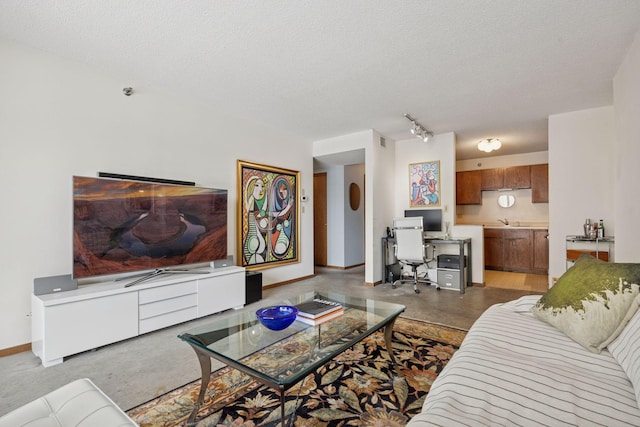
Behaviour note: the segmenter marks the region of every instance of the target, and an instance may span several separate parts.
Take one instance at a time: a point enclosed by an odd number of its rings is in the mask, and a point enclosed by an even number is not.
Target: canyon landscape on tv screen
[[[202,263],[227,258],[227,191],[218,189],[87,177],[73,177],[73,275],[75,279],[132,272]]]

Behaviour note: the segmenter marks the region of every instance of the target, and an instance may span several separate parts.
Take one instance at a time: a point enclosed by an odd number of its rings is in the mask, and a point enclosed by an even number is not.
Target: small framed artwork
[[[414,163],[409,165],[409,178],[410,186],[409,190],[410,198],[410,207],[440,206],[441,202],[440,197],[440,161],[429,161],[431,162]]]
[[[298,200],[299,188],[299,172],[295,171],[238,160],[237,165],[237,251],[239,264],[251,270],[273,267],[289,263],[299,262],[299,204]]]

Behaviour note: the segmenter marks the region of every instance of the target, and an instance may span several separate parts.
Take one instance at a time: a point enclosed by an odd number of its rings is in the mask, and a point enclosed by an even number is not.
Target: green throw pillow
[[[550,324],[592,352],[598,353],[615,339],[638,308],[634,301],[640,293],[640,264],[628,263],[609,263],[596,259],[589,255],[582,255],[576,262],[538,302],[532,309],[533,314],[538,318]]]

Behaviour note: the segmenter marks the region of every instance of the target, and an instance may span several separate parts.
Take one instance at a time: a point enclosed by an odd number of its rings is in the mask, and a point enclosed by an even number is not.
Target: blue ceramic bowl
[[[291,325],[295,321],[298,310],[295,306],[277,305],[279,306],[273,306],[262,308],[256,311],[256,314],[260,322],[269,329],[274,330],[282,330]]]

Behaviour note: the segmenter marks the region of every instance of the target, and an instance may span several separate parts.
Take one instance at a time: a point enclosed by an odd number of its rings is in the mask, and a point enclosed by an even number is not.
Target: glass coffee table
[[[195,351],[201,366],[202,378],[198,398],[186,424],[193,425],[204,399],[211,375],[211,357],[216,359],[252,377],[259,382],[278,391],[280,396],[281,423],[285,423],[285,392],[306,378],[309,374],[366,337],[383,328],[385,343],[392,363],[396,364],[392,348],[392,333],[395,320],[405,310],[405,306],[382,301],[352,297],[330,292],[310,292],[276,304],[294,305],[317,298],[340,303],[344,308],[344,314],[319,325],[313,326],[296,320],[292,325],[280,331],[269,330],[259,322],[255,313],[257,308],[239,310],[231,315],[214,321],[204,326],[189,330],[178,337],[188,343]]]

